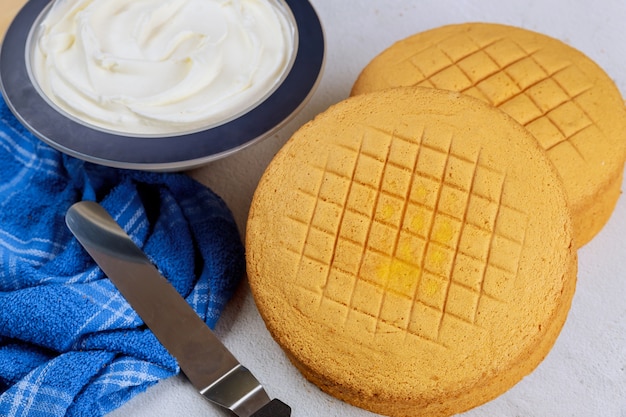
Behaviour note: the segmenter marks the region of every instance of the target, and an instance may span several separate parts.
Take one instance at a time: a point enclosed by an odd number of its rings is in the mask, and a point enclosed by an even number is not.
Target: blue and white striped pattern
[[[150,385],[179,371],[177,364],[145,326],[130,306],[68,231],[64,222],[65,211],[77,200],[96,200],[103,205],[209,325],[214,326],[244,272],[243,246],[231,213],[219,197],[185,175],[136,172],[96,166],[61,154],[35,138],[20,125],[0,98],[0,273],[0,416],[102,416]]]

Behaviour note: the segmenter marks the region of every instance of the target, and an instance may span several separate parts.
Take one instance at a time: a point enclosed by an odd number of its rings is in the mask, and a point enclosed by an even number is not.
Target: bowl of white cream
[[[314,8],[305,0],[109,0],[31,0],[25,5],[9,28],[0,52],[0,85],[6,102],[23,124],[48,144],[75,157],[110,166],[147,170],[179,170],[194,167],[230,154],[270,135],[301,108],[315,89],[323,67],[325,46],[322,28]]]

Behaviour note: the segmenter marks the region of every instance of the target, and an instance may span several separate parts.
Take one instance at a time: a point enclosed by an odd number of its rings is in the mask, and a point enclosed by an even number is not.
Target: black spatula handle
[[[274,399],[259,410],[254,413],[251,417],[291,417],[291,409],[288,405],[277,399]]]

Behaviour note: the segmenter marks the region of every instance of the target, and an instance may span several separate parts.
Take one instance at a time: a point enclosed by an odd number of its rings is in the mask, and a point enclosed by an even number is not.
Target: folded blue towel
[[[244,255],[240,235],[230,212],[222,200],[208,189],[185,175],[139,172],[102,167],[63,155],[35,138],[20,125],[0,97],[0,416],[102,416],[161,379],[174,375],[180,368],[67,229],[64,220],[65,211],[77,200],[94,200],[100,202],[143,250],[201,317],[213,327],[244,273]]]

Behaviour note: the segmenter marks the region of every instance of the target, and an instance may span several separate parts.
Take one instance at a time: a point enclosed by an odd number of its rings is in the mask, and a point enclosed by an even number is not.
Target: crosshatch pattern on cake
[[[411,70],[402,72],[407,79],[395,79],[399,74],[390,70],[387,75],[388,85],[413,85],[458,91],[480,99],[503,110],[530,131],[548,152],[555,152],[585,161],[585,146],[594,146],[584,138],[602,136],[587,108],[585,96],[592,93],[593,84],[577,65],[554,53],[553,49],[544,47],[529,41],[476,33],[458,33],[433,45],[425,42],[424,47],[397,64],[399,69],[408,66]]]
[[[331,322],[364,327],[370,334],[398,333],[405,339],[411,336],[441,344],[440,333],[445,319],[480,327],[479,314],[482,302],[506,303],[517,275],[518,264],[525,237],[527,215],[501,201],[506,175],[482,164],[480,152],[456,152],[452,135],[430,135],[424,130],[419,135],[404,136],[373,127],[364,127],[363,134],[355,143],[332,145],[324,164],[313,168],[313,180],[302,184],[297,195],[299,209],[289,214],[289,220],[299,238],[294,246],[286,248],[298,259],[294,277],[318,277],[313,281],[297,281],[304,300],[301,310],[306,314],[327,317]]]

